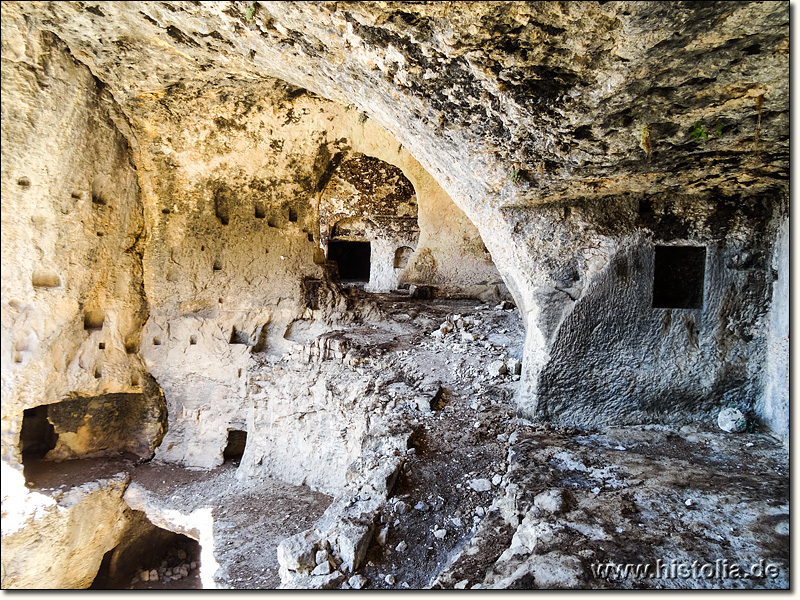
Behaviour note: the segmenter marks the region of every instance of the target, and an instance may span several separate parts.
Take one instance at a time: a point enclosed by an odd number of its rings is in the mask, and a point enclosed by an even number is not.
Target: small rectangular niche
[[[223,269],[221,260],[220,259],[216,259],[213,264],[213,271],[220,271]]]
[[[232,344],[238,344],[249,345],[249,336],[246,332],[239,330],[235,327],[233,327],[229,343]]]
[[[289,215],[288,220],[291,222],[297,222],[298,220],[298,213],[296,208],[291,206],[289,208]]]
[[[638,205],[638,211],[640,215],[644,215],[646,216],[654,214],[654,206],[652,200],[639,200]]]
[[[394,264],[394,269],[402,269],[406,267],[413,253],[413,249],[407,246],[402,246],[395,251]]]
[[[51,288],[59,287],[61,283],[59,275],[53,270],[45,268],[35,269],[32,275],[32,283],[33,287]]]
[[[703,305],[706,248],[693,246],[655,246],[652,308],[701,309]]]
[[[214,199],[214,203],[215,215],[222,225],[228,226],[229,222],[229,207],[230,203],[227,191],[224,189],[219,189],[215,192]]]
[[[94,309],[88,310],[84,313],[84,329],[88,331],[97,331],[102,330],[105,316],[103,311],[100,309]]]
[[[264,219],[266,216],[266,212],[264,206],[261,202],[256,202],[254,208],[254,212],[255,218],[260,219]]]

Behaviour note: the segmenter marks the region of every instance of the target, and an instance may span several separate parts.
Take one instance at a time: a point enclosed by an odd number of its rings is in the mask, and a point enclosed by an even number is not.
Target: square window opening
[[[703,299],[706,252],[706,247],[680,246],[655,246],[652,308],[702,309]]]

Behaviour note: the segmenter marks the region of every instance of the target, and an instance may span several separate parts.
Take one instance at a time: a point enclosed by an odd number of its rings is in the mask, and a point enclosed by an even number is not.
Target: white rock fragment
[[[424,502],[420,500],[414,507],[416,510],[424,512],[428,510],[429,510],[429,506]]]
[[[688,507],[694,506],[693,505],[694,503],[693,499],[689,498],[683,503]]]
[[[476,339],[474,334],[466,331],[462,331],[461,334],[461,340],[465,342],[469,342],[474,341]]]
[[[493,486],[497,486],[501,484],[502,479],[501,475],[497,474],[495,474],[492,479],[491,482]]]
[[[384,579],[385,582],[390,585],[394,585],[396,583],[396,579],[394,575],[388,574]]]
[[[465,579],[456,583],[454,586],[454,589],[458,589],[461,590],[465,589],[468,584],[469,580]]]
[[[720,411],[717,420],[718,425],[723,431],[736,433],[744,431],[746,429],[747,423],[745,416],[739,409],[728,407]]]
[[[433,534],[435,538],[441,540],[442,538],[443,540],[447,533],[448,532],[444,529],[437,529],[435,530],[434,530]]]
[[[513,375],[520,375],[521,373],[522,362],[515,358],[510,358],[507,362],[507,367],[509,372]]]
[[[479,479],[474,479],[469,482],[469,487],[475,491],[479,492],[483,492],[491,490],[492,485],[488,479],[484,478],[477,478]]]
[[[401,541],[396,547],[396,551],[400,553],[404,553],[407,550],[408,546],[406,542],[405,541]]]
[[[599,494],[601,490],[599,487],[595,487],[591,489],[591,492],[594,494]]]
[[[357,574],[349,578],[348,583],[351,588],[356,590],[361,589],[369,582],[363,575]]]
[[[376,536],[376,540],[379,545],[383,546],[386,544],[389,530],[388,526],[382,528]]]
[[[507,373],[507,368],[505,362],[501,360],[498,360],[493,362],[488,366],[487,371],[488,375],[492,377],[498,377]]]
[[[313,569],[312,574],[313,576],[324,575],[329,575],[331,572],[331,565],[327,560],[323,563],[318,565]]]
[[[565,503],[564,498],[564,492],[560,489],[554,488],[538,494],[534,499],[534,505],[551,514],[558,514],[563,511]],[[598,493],[600,488],[596,488],[598,491],[593,493]]]

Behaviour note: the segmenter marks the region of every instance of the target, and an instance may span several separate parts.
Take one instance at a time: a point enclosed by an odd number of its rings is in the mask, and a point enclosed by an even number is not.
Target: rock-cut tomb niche
[[[399,168],[373,157],[354,152],[343,158],[320,195],[319,205],[320,223],[320,240],[329,262],[336,264],[339,280],[343,285],[362,288],[370,292],[387,292],[397,288],[399,279],[417,245],[419,237],[417,197],[413,186]]]

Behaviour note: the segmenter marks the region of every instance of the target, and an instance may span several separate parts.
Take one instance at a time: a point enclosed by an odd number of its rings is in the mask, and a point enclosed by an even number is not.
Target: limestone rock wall
[[[760,392],[769,319],[768,308],[772,292],[772,272],[769,260],[772,197],[750,199],[730,198],[725,204],[675,198],[655,198],[639,203],[619,199],[615,222],[606,221],[616,232],[606,241],[612,248],[600,271],[579,295],[564,282],[564,295],[575,294],[574,305],[558,327],[547,364],[538,384],[538,404],[528,410],[548,420],[565,423],[629,424],[647,422],[683,424],[697,420],[713,425],[718,411],[725,406],[736,406],[745,411],[752,410]],[[685,307],[679,297],[664,297],[665,293],[680,292],[681,278],[668,279],[669,290],[658,289],[661,281],[688,268],[683,259],[654,266],[660,248],[691,248],[701,252],[697,267],[699,300],[694,307]],[[568,220],[580,220],[587,212],[579,207],[573,207]]]
[[[776,220],[777,237],[771,262],[771,273],[774,280],[766,349],[765,390],[756,408],[764,423],[788,445],[789,441],[789,417],[790,409],[789,386],[789,322],[790,312],[789,301],[790,297],[789,280],[790,275],[789,252],[789,230],[788,207],[782,205]]]
[[[392,164],[417,160],[465,215],[447,230],[477,232],[525,318],[527,329],[520,406],[538,406],[539,386],[555,352],[561,326],[582,291],[603,283],[605,266],[629,242],[624,228],[598,236],[590,233],[617,211],[618,198],[685,197],[700,205],[738,199],[745,205],[774,197],[788,177],[788,4],[755,2],[665,3],[424,3],[299,2],[107,3],[92,8],[76,2],[4,3],[4,15],[28,19],[29,26],[55,32],[111,92],[143,144],[136,158],[142,177],[147,219],[154,231],[144,269],[152,306],[174,307],[160,317],[158,328],[175,326],[176,315],[198,308],[194,318],[235,307],[220,333],[224,336],[259,294],[227,283],[231,273],[246,269],[263,276],[249,250],[201,259],[182,255],[187,231],[186,213],[201,215],[209,237],[229,243],[256,196],[250,166],[273,164],[260,158],[268,135],[267,121],[256,119],[258,97],[269,97],[274,119],[296,120],[306,136],[310,119],[328,118],[299,110],[306,99],[256,93],[274,77],[351,107],[347,136],[331,135],[316,166],[296,165],[297,178],[280,173],[287,199],[314,189],[313,172],[339,150],[336,140]],[[406,272],[429,282],[459,270],[436,255],[446,244],[425,233],[426,210],[414,174],[401,166],[418,193],[420,240]],[[282,267],[315,278],[321,276],[299,214],[279,242]],[[565,208],[595,206],[584,232],[561,224]],[[369,138],[382,127],[403,147],[393,158],[363,149],[368,146],[392,146]],[[759,308],[750,304],[761,288],[757,285],[733,301],[744,324]],[[214,93],[225,87],[250,90],[236,107]],[[460,247],[471,248],[469,264],[480,268],[483,252],[473,234]],[[290,321],[296,309],[288,299],[269,318],[271,323]],[[269,283],[281,297],[291,297],[297,286],[283,277]],[[267,240],[247,221],[253,249]],[[197,148],[206,154],[191,170],[185,159]],[[221,267],[210,283],[200,276],[218,259]],[[467,269],[476,286],[491,278]],[[179,307],[188,290],[198,306]],[[334,132],[333,121],[312,130]],[[177,280],[162,286],[171,269]],[[260,139],[254,129],[260,121],[265,127]],[[172,125],[180,119],[187,127],[179,132]],[[758,368],[744,369],[759,380]],[[192,116],[183,109],[194,101]],[[198,90],[204,101],[190,100]]]
[[[143,288],[141,259],[144,224],[137,174],[129,144],[114,123],[122,119],[110,94],[55,36],[34,27],[18,13],[3,7],[2,68],[2,258],[2,460],[19,465],[18,440],[25,408],[59,402],[72,393],[87,397],[104,394],[143,393],[143,368],[138,355],[140,330],[148,314]]]
[[[251,377],[248,383],[247,420],[248,442],[236,477],[242,478],[271,476],[296,485],[307,485],[313,489],[335,495],[344,489],[350,475],[360,477],[358,469],[348,475],[348,468],[362,456],[386,456],[395,451],[403,451],[411,431],[406,424],[392,425],[391,411],[386,409],[387,399],[373,375],[358,372],[356,367],[332,356],[329,360],[304,364],[278,364]]]
[[[85,589],[91,585],[100,567],[104,554],[118,545],[124,538],[132,521],[130,512],[122,498],[129,480],[125,474],[89,483],[50,495],[27,491],[22,475],[3,462],[3,510],[2,589]]]
[[[251,352],[279,355],[304,341],[303,327],[318,334],[333,322],[353,320],[358,313],[334,291],[327,304],[308,303],[304,281],[324,281],[328,276],[321,241],[319,202],[331,182],[341,182],[339,156],[346,154],[393,156],[397,166],[383,162],[388,168],[409,173],[408,194],[418,185],[415,201],[453,204],[410,156],[390,136],[352,111],[276,80],[230,80],[224,86],[185,82],[143,102],[149,108],[136,114],[131,126],[138,132],[136,153],[149,228],[143,263],[150,316],[142,332],[141,353],[148,368],[165,391],[170,417],[169,429],[157,458],[205,468],[220,464],[230,423],[244,421],[246,384]],[[459,262],[458,250],[441,241],[436,257],[443,264]],[[477,231],[457,225],[440,229],[444,235],[477,237]],[[468,288],[474,273],[451,280],[452,289]],[[483,278],[498,278],[494,265],[482,260]],[[367,187],[383,186],[380,174],[360,173],[376,182],[358,182]],[[384,263],[393,270],[393,249],[387,241]],[[400,211],[404,202],[396,201],[391,210]]]
[[[327,250],[328,259],[333,260],[328,242],[332,237],[336,241],[370,242],[370,263],[366,290],[372,292],[387,292],[397,289],[399,278],[403,270],[396,265],[395,256],[400,248],[415,248],[419,235],[417,220],[417,200],[413,186],[397,167],[374,158],[361,154],[331,159],[331,165],[338,163],[319,198],[320,230],[321,247]],[[347,272],[347,264],[339,266],[339,277],[343,279]]]

